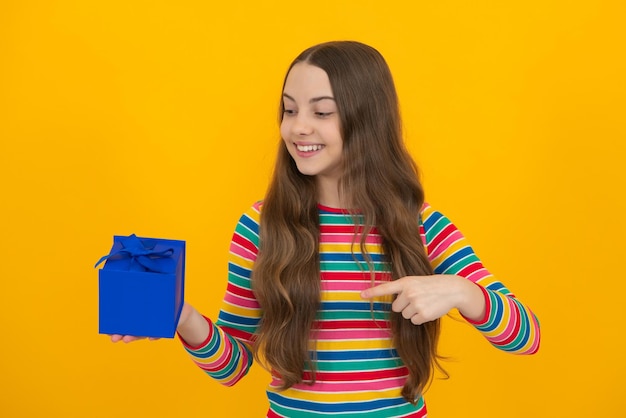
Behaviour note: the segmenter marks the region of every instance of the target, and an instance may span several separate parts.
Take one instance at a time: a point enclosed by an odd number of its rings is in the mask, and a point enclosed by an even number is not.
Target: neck
[[[333,179],[329,179],[321,176],[317,176],[316,180],[317,184],[318,203],[325,206],[336,208],[344,208],[345,203],[341,197],[339,192],[338,181]]]

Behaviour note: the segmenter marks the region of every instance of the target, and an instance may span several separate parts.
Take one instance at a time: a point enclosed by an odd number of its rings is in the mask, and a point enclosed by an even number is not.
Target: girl
[[[449,220],[426,204],[415,165],[403,143],[396,91],[387,63],[375,49],[357,42],[329,42],[303,51],[290,66],[283,86],[280,119],[281,140],[274,174],[264,200],[252,206],[240,219],[231,242],[227,293],[216,323],[185,304],[177,331],[192,360],[209,375],[225,385],[233,385],[247,373],[253,360],[261,358],[273,375],[267,393],[270,406],[267,417],[367,416],[372,417],[425,417],[426,407],[422,395],[439,363],[437,348],[441,317],[455,308],[497,348],[520,354],[532,354],[539,348],[539,326],[534,314],[484,268],[463,236]],[[135,337],[112,336],[113,341],[132,341]]]

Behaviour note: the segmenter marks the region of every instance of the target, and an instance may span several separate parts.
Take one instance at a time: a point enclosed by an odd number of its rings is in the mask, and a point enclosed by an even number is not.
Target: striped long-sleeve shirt
[[[283,391],[279,391],[280,383],[275,377],[266,390],[270,406],[267,417],[316,417],[351,418],[360,416],[375,417],[426,417],[426,407],[422,397],[415,406],[402,399],[401,392],[408,373],[393,345],[389,321],[390,297],[375,300],[372,307],[369,300],[362,300],[359,292],[372,286],[371,277],[358,244],[352,245],[355,227],[353,218],[342,210],[319,206],[321,305],[314,327],[316,340],[316,379],[313,385],[306,383],[311,375],[305,371],[304,382]],[[251,287],[251,273],[259,249],[259,224],[261,203],[256,203],[241,217],[233,235],[230,251],[227,291],[216,323],[208,319],[211,334],[200,346],[192,347],[182,341],[194,362],[210,376],[225,385],[233,385],[246,374],[252,363],[251,345],[262,313]],[[435,274],[455,274],[466,278],[479,285],[485,295],[486,311],[483,319],[471,322],[496,348],[519,354],[530,354],[537,351],[540,339],[539,324],[534,314],[513,295],[505,286],[486,270],[460,231],[444,216],[426,204],[420,215],[419,231]],[[365,241],[374,266],[376,283],[390,280],[390,273],[382,255],[381,237],[374,228]]]

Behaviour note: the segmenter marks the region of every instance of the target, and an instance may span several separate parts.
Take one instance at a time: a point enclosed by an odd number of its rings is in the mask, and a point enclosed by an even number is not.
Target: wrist
[[[468,319],[475,321],[478,321],[484,317],[486,308],[485,298],[482,290],[477,284],[461,276],[455,276],[458,278],[457,282],[460,288],[459,295],[459,301],[457,305],[457,308],[461,314]]]
[[[192,347],[198,347],[206,342],[210,335],[211,330],[209,325],[209,321],[192,307],[189,312],[183,318],[182,315],[177,327],[177,331],[181,339],[188,345]]]

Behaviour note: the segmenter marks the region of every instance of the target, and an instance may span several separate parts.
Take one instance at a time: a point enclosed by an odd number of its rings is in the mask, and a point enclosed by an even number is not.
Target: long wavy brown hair
[[[391,267],[392,280],[409,275],[433,275],[419,232],[419,215],[425,198],[416,165],[404,146],[397,96],[391,73],[383,57],[373,48],[358,42],[342,41],[316,45],[302,52],[292,63],[289,70],[297,63],[304,62],[322,69],[327,73],[337,106],[342,134],[344,171],[338,188],[343,200],[358,210],[363,230],[360,240],[360,250],[366,254],[364,242],[367,234],[375,226],[382,236],[384,256]],[[253,287],[263,312],[254,353],[281,378],[283,390],[303,381],[304,368],[310,369],[315,380],[315,341],[311,337],[312,328],[320,305],[319,223],[315,177],[301,174],[281,140],[273,176],[262,206],[260,228],[260,249],[253,271]],[[440,330],[439,319],[416,326],[398,313],[390,311],[391,328],[396,349],[410,373],[401,394],[408,401],[414,404],[431,380],[436,366],[441,370],[436,349]],[[279,120],[282,120],[283,106],[281,101]],[[372,279],[373,267],[368,262]]]

